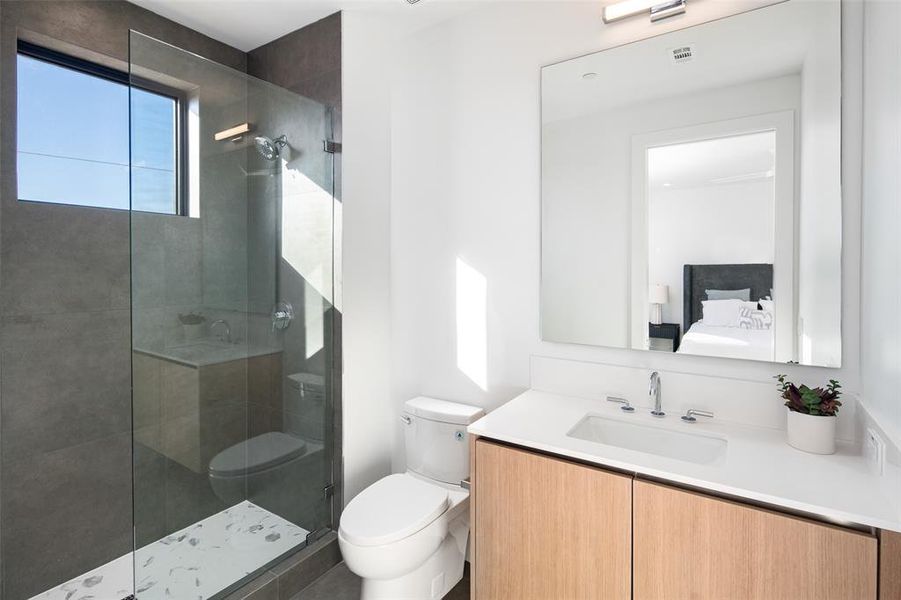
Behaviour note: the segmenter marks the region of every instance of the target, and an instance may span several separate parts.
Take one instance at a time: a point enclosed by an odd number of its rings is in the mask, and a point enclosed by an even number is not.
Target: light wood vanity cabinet
[[[473,584],[474,597],[483,600],[629,599],[631,584],[631,478],[599,469],[504,446],[480,439],[474,448],[473,513],[475,535],[472,548],[475,565]]]
[[[880,537],[880,581],[879,585],[880,595],[880,600],[901,600],[901,533],[882,531]]]
[[[633,598],[639,600],[877,600],[877,537],[648,481],[482,439],[474,440],[472,455],[472,593],[474,600],[565,600]]]
[[[641,480],[635,480],[633,487],[634,524],[633,535],[634,600],[698,598],[702,599],[795,600],[876,599],[877,539],[873,536]]]

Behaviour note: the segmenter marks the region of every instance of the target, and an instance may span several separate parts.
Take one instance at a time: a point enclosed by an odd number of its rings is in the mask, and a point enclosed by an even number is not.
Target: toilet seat
[[[282,464],[304,453],[307,444],[303,440],[281,432],[267,432],[238,443],[220,452],[210,461],[209,472],[211,476],[220,477],[231,477],[242,476],[271,468]]]
[[[448,490],[405,473],[390,475],[368,487],[351,501],[342,513],[339,532],[347,542],[359,546],[377,546],[391,543],[410,536],[425,528],[448,509]]]

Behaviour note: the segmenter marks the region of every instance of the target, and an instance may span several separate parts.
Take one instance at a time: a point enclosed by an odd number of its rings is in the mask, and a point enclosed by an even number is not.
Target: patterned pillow
[[[772,328],[773,316],[771,312],[763,310],[752,310],[746,306],[739,309],[739,317],[738,326],[745,329],[768,330]]]

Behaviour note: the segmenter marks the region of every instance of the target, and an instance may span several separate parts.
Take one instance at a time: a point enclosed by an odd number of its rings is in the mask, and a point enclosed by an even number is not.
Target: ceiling
[[[246,52],[340,10],[345,3],[339,0],[138,0],[129,0],[137,5]]]
[[[681,189],[773,179],[775,166],[775,131],[766,131],[758,133],[739,135],[694,142],[650,148],[648,152],[648,186],[653,189]]]
[[[241,50],[247,52],[341,10],[360,10],[375,11],[388,14],[395,13],[399,19],[410,20],[413,27],[422,26],[450,16],[459,11],[459,3],[446,0],[422,0],[413,6],[405,0],[129,0],[135,4]]]

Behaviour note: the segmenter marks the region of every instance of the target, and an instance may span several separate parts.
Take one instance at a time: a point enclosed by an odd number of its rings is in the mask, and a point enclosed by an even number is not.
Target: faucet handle
[[[619,408],[625,412],[634,412],[635,408],[632,406],[628,400],[620,397],[611,396],[607,396],[606,399],[609,402],[617,403],[623,405]]]
[[[700,416],[708,418],[713,418],[715,413],[708,411],[692,409],[689,409],[686,414],[681,417],[682,420],[689,423],[694,423],[697,421],[696,416]]]

